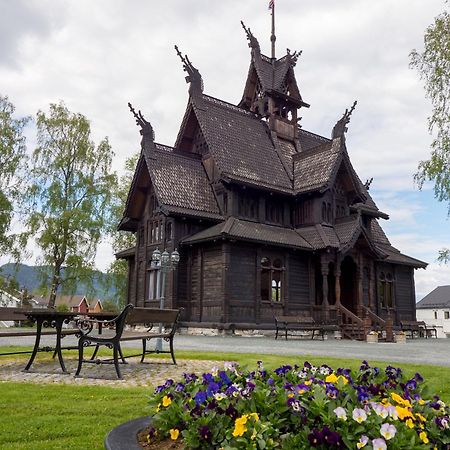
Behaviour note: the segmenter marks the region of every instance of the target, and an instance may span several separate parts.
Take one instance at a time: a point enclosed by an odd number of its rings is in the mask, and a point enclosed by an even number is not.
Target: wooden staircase
[[[365,333],[364,321],[355,314],[340,304],[336,305],[337,312],[339,319],[339,324],[341,331],[341,335],[343,339],[361,340],[365,340],[366,332]]]

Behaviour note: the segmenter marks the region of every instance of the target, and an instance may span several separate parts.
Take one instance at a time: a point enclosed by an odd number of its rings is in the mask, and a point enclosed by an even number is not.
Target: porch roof
[[[237,219],[231,216],[224,222],[211,227],[182,240],[182,244],[194,244],[202,242],[220,239],[233,239],[251,242],[258,242],[287,247],[308,250],[313,249],[310,243],[308,242],[293,229],[280,227]]]

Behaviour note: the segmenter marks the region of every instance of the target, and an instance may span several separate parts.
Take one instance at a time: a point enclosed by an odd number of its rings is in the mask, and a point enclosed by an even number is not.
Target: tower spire
[[[276,40],[275,29],[275,0],[270,0],[269,3],[269,8],[271,11],[272,20],[271,37],[270,36],[271,44],[271,57],[272,61],[275,61],[276,57],[275,56],[275,44]]]

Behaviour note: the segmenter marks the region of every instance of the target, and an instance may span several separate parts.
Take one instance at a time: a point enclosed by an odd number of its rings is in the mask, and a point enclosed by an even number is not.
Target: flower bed
[[[147,439],[150,443],[164,440],[184,444],[179,448],[198,449],[317,449],[340,448],[385,450],[389,449],[450,449],[449,408],[437,397],[429,397],[425,392],[422,377],[417,373],[410,379],[406,378],[401,369],[389,366],[382,370],[363,362],[358,373],[345,369],[333,370],[325,364],[317,368],[306,362],[301,367],[285,365],[273,371],[266,371],[260,361],[255,371],[243,371],[235,363],[225,363],[224,369],[216,369],[201,376],[184,373],[184,379],[179,381],[170,380],[158,387],[151,401],[153,416]]]

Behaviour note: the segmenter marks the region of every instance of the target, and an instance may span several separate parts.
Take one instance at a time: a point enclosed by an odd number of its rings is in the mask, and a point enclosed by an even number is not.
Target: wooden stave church
[[[361,329],[364,318],[373,328],[383,326],[388,318],[396,324],[403,320],[416,320],[414,269],[426,267],[426,263],[403,254],[392,246],[378,222],[389,217],[378,208],[368,192],[370,183],[363,184],[353,168],[346,147],[345,134],[356,102],[335,125],[330,139],[305,130],[299,126],[298,109],[310,106],[303,101],[295,77],[294,68],[300,53],[288,53],[276,60],[272,39],[272,57],[264,56],[254,35],[243,25],[251,51],[251,61],[242,99],[237,106],[204,94],[201,75],[188,58],[175,47],[187,74],[186,81],[190,84],[188,104],[175,144],[171,147],[155,143],[152,125],[130,106],[142,134],[141,151],[119,230],[136,233],[136,247],[120,252],[115,256],[128,260],[128,302],[138,306],[159,307],[159,275],[150,258],[155,248],[180,251],[180,266],[166,275],[165,306],[183,308],[182,320],[187,325],[220,328],[262,328],[273,325],[273,315],[309,315],[323,322],[337,322]],[[350,331],[347,337],[359,337]]]

